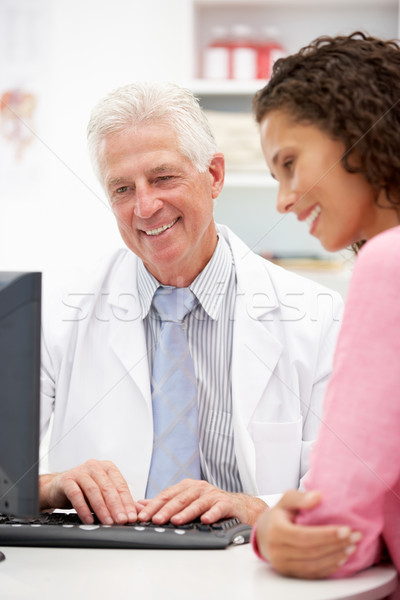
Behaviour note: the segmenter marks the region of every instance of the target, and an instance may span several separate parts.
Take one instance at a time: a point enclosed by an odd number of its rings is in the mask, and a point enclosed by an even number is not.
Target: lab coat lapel
[[[151,393],[145,332],[141,312],[141,307],[136,283],[137,259],[134,255],[127,254],[115,274],[115,278],[112,284],[112,291],[108,297],[109,311],[110,317],[113,321],[112,333],[110,339],[112,349],[125,368],[126,376],[130,377],[151,411]]]
[[[234,407],[239,413],[241,422],[247,427],[258,403],[268,384],[283,349],[282,343],[273,335],[271,324],[279,307],[279,302],[266,266],[267,263],[254,254],[244,243],[227,228],[223,226],[218,226],[220,233],[226,237],[233,253],[236,271],[237,283],[237,293],[235,313],[232,380],[233,399]]]
[[[272,324],[280,305],[264,261],[254,255],[244,243],[225,227],[221,226],[220,231],[228,240],[232,250],[235,263],[237,280],[237,295],[236,299],[232,364],[232,401],[236,457],[244,490],[251,494],[258,494],[255,448],[251,435],[251,422],[255,411],[271,379],[283,349],[281,341],[274,336]]]
[[[267,290],[271,285],[266,273],[260,271],[254,281],[258,282],[257,286],[258,292],[254,287],[254,283],[248,292],[242,295],[239,288],[237,297],[233,359],[233,371],[232,384],[234,405],[240,411],[242,423],[247,427],[258,404],[270,380],[283,349],[283,344],[269,331],[268,322],[272,320],[277,307],[277,303],[274,291],[270,290],[269,299],[273,301],[267,305],[255,307],[255,299],[261,289]]]

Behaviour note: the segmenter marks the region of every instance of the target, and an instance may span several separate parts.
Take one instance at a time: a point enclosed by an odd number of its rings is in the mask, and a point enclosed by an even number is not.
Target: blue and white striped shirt
[[[199,435],[202,477],[217,487],[230,492],[241,492],[242,488],[234,450],[232,415],[232,392],[231,379],[233,330],[236,293],[236,276],[233,258],[229,245],[220,235],[215,251],[210,261],[189,287],[200,302],[185,319],[189,347],[193,358],[198,387],[199,425]],[[143,263],[139,260],[138,277],[138,287],[145,329],[150,373],[152,369],[155,350],[161,327],[161,322],[152,304],[154,293],[160,284],[148,271]]]

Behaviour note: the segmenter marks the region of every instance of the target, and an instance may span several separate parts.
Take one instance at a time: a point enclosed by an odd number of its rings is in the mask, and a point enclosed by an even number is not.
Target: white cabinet
[[[331,256],[297,223],[292,215],[281,216],[275,210],[276,185],[268,175],[259,147],[258,132],[251,113],[251,102],[255,91],[263,86],[264,80],[209,80],[202,78],[204,52],[211,39],[212,32],[219,24],[229,29],[236,24],[244,24],[251,28],[256,39],[265,25],[272,25],[278,30],[280,42],[290,54],[320,35],[349,34],[357,29],[382,38],[397,38],[400,18],[399,0],[193,0],[194,59],[192,88],[200,99],[202,106],[210,113],[212,126],[227,160],[227,174],[225,188],[217,202],[215,211],[216,219],[229,225],[255,250],[262,253],[284,256],[311,256],[326,257]]]

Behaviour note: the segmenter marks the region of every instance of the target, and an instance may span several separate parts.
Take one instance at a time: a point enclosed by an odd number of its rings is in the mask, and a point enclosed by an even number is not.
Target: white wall
[[[30,70],[20,66],[31,63],[23,55],[15,60],[14,69],[0,63],[0,95],[7,87],[19,84],[36,92],[38,103],[34,124],[35,140],[27,149],[22,161],[16,165],[12,159],[13,147],[0,136],[0,270],[36,269],[51,272],[55,269],[72,268],[80,263],[88,264],[120,242],[115,224],[100,187],[92,174],[86,150],[85,132],[90,110],[100,97],[116,87],[137,79],[190,79],[192,67],[192,33],[190,27],[179,25],[191,23],[191,3],[186,0],[0,0],[0,16],[14,17],[30,11],[28,31],[41,31],[42,50]],[[38,6],[42,7],[41,26],[31,29],[33,15]],[[19,69],[23,72],[19,78],[16,73]]]
[[[26,150],[22,162],[14,164],[12,147],[1,134],[0,117],[0,270],[36,269],[51,273],[86,265],[122,242],[101,188],[93,176],[86,149],[85,132],[90,110],[99,98],[115,87],[137,79],[158,79],[189,82],[193,74],[193,37],[201,44],[199,30],[209,31],[211,11],[215,20],[221,10],[221,19],[234,19],[247,10],[246,0],[236,10],[209,6],[197,11],[197,36],[193,35],[193,0],[0,0],[0,93],[16,84],[36,93],[38,102],[33,125],[34,141]],[[273,2],[268,11],[272,20],[284,19],[288,40],[304,34],[306,42],[331,24],[333,9],[323,8],[321,30],[310,30],[314,9],[312,0],[296,2],[290,11]],[[397,13],[394,0],[367,2],[369,19],[376,20],[376,34],[395,35],[397,22],[389,16]],[[242,197],[242,191],[225,190],[218,208],[224,221],[236,228],[225,216],[224,206],[228,205],[229,215],[234,216],[234,208]],[[335,28],[344,23],[351,29],[364,20],[363,2],[357,3],[359,8],[343,12]],[[268,201],[262,189],[258,205],[267,224],[276,218],[273,198]],[[249,214],[247,231],[242,231],[245,224],[239,209],[239,232],[249,243],[254,235],[254,213]],[[285,245],[292,236],[298,246],[301,233],[297,227],[293,234],[282,236]],[[253,18],[261,22],[265,18],[261,8],[252,6]],[[27,28],[17,28],[10,25],[21,24],[21,19]],[[306,232],[308,248],[313,241]],[[304,27],[297,27],[303,17]]]

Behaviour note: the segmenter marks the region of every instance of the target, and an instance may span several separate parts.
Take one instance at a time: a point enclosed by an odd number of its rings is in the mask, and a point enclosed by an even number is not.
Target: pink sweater
[[[363,538],[354,554],[334,576],[348,575],[371,565],[380,554],[381,540],[385,542],[396,568],[400,571],[400,226],[381,233],[369,241],[359,254],[350,286],[344,318],[335,356],[333,372],[328,386],[321,430],[311,458],[311,469],[306,481],[306,489],[319,489],[324,497],[320,506],[299,516],[297,522],[304,524],[347,524],[363,533]]]

